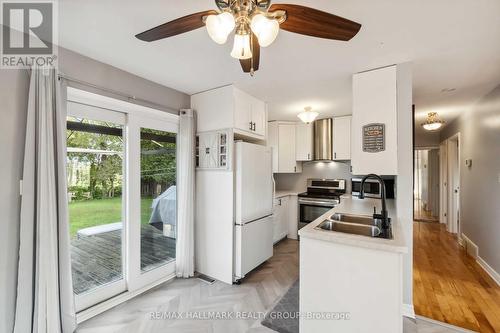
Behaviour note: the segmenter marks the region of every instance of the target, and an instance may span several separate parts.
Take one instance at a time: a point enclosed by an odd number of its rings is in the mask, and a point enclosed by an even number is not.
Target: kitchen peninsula
[[[362,200],[345,194],[341,199],[341,203],[299,231],[300,239],[300,313],[335,313],[348,314],[340,319],[310,320],[300,318],[300,332],[375,332],[402,333],[403,279],[403,255],[407,250],[402,231],[399,224],[394,200],[387,200],[387,209],[392,221],[392,239],[387,239],[326,230],[317,227],[323,222],[336,213],[371,216],[376,208],[378,212],[381,207],[380,200],[367,198]]]

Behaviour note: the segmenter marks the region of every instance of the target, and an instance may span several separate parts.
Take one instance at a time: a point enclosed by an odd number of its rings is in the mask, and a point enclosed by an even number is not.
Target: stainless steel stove
[[[300,229],[316,219],[340,203],[340,196],[345,193],[346,185],[346,179],[308,179],[307,192],[301,193],[298,196],[299,212],[299,223],[298,228]]]

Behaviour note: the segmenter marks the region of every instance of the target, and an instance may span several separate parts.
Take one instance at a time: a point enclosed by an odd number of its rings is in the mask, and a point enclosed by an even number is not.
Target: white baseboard
[[[479,255],[479,249],[477,245],[469,238],[463,233],[462,233],[461,237],[463,240],[463,245],[465,248],[467,253],[474,258],[477,259]]]
[[[464,243],[466,251],[469,255],[476,259],[476,261],[491,278],[500,286],[500,274],[493,269],[484,259],[480,257],[479,252],[479,247],[471,240],[464,234],[462,234],[462,238],[464,239]]]
[[[405,304],[405,302],[402,306],[402,312],[403,316],[410,318],[415,319],[415,315],[414,308],[412,304]]]
[[[492,267],[488,265],[486,261],[485,260],[478,256],[476,260],[479,265],[485,270],[492,279],[496,282],[499,287],[500,285],[500,274],[493,269]]]
[[[118,305],[139,295],[159,285],[175,278],[175,273],[170,275],[153,283],[153,284],[147,286],[131,292],[127,291],[112,298],[80,312],[76,314],[77,325],[96,316]]]
[[[416,318],[417,319],[427,322],[432,324],[441,326],[453,331],[457,332],[470,333],[478,333],[473,331],[456,326],[452,325],[439,321],[425,317],[417,315]]]

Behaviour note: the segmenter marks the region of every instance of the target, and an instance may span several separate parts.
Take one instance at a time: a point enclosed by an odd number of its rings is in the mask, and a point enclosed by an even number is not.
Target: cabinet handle
[[[309,157],[307,157],[309,161],[310,159],[310,154],[309,152],[307,156]]]
[[[252,122],[249,122],[249,129],[252,130]]]
[[[298,171],[297,170],[297,167],[295,165],[294,167],[294,172]]]
[[[281,207],[282,203],[282,200],[280,198],[279,200],[279,204]]]
[[[334,159],[338,158],[337,157],[336,151],[334,154]]]
[[[350,168],[350,172],[354,171],[353,170],[353,166],[351,164]]]
[[[257,123],[253,122],[253,131],[256,131],[256,124]]]

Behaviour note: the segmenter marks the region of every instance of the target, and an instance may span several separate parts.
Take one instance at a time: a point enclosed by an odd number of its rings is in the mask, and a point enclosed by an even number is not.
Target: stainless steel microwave
[[[364,186],[364,193],[366,197],[377,198],[381,198],[381,188],[380,184],[377,180],[373,179],[366,179]],[[390,199],[394,199],[394,179],[384,179],[386,190],[386,198]],[[362,178],[351,178],[351,185],[352,195],[355,196],[359,195],[361,188],[361,184]]]

